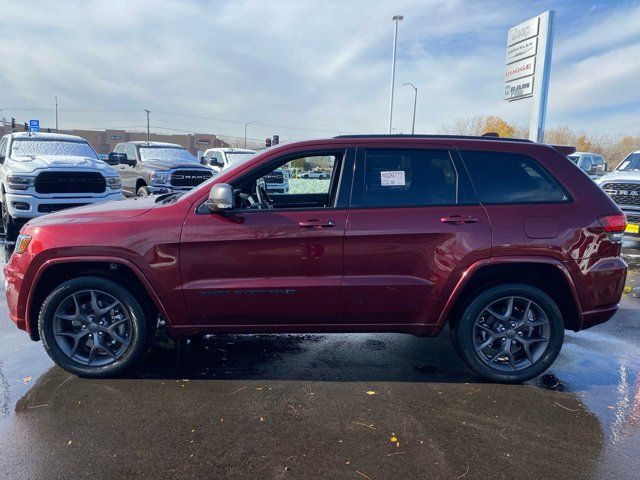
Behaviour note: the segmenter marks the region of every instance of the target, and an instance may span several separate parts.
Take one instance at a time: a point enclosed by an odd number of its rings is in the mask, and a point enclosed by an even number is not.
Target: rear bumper
[[[602,323],[606,322],[612,318],[615,314],[619,308],[619,304],[615,304],[615,305],[596,310],[594,310],[587,312],[583,312],[581,328],[582,330],[587,329]]]
[[[623,293],[626,280],[628,266],[625,261],[618,257],[600,258],[589,269],[582,273],[580,293],[582,309],[580,328],[585,329],[607,321],[615,314],[619,307],[619,302]]]

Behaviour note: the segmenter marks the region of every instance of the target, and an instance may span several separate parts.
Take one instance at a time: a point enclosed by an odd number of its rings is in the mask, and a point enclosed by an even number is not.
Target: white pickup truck
[[[4,135],[0,141],[0,197],[2,212],[2,222],[6,243],[14,241],[22,225],[32,218],[63,209],[98,202],[122,199],[121,182],[118,172],[104,161],[99,159],[95,151],[87,141],[78,136],[44,133],[21,132]]]

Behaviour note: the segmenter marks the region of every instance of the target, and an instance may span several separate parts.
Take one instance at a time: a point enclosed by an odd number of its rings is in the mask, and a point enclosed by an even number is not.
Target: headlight
[[[160,171],[162,172],[152,172],[150,175],[150,179],[151,183],[156,184],[169,184],[171,179],[171,174],[168,172],[164,172]]]
[[[108,186],[112,189],[120,189],[121,187],[121,178],[119,177],[106,177],[106,182]]]
[[[26,235],[20,234],[17,238],[15,244],[15,248],[14,253],[21,254],[25,251],[31,241],[32,237],[30,235]]]
[[[18,175],[9,175],[7,178],[7,182],[9,189],[14,190],[26,190],[30,187],[34,185],[35,177],[24,176]]]

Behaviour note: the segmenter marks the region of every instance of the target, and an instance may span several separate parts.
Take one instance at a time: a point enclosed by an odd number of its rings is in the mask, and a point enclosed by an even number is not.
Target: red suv
[[[348,136],[289,144],[267,149],[187,193],[135,199],[73,209],[32,220],[22,230],[11,259],[5,269],[7,298],[12,320],[35,340],[41,339],[52,359],[65,370],[87,377],[103,377],[116,374],[136,362],[151,344],[157,325],[165,324],[173,336],[221,332],[403,332],[423,336],[435,336],[448,324],[456,348],[471,369],[487,380],[518,383],[540,374],[551,365],[561,349],[565,329],[580,330],[608,320],[617,310],[628,267],[619,255],[626,218],[608,196],[565,156],[573,149],[512,140],[471,136]],[[291,173],[289,192],[268,194],[264,178],[280,167]],[[327,179],[295,178],[295,171],[327,171]]]

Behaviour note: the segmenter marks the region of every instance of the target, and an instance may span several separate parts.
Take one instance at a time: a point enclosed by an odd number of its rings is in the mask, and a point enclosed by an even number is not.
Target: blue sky
[[[111,2],[34,0],[27,3],[9,2],[1,7],[0,26],[7,40],[0,45],[5,67],[0,70],[0,105],[4,117],[14,116],[20,121],[39,117],[44,125],[52,123],[54,96],[59,95],[61,128],[142,128],[145,124],[144,108],[152,110],[152,124],[157,131],[215,132],[223,135],[242,136],[244,121],[259,120],[250,127],[250,137],[263,138],[274,133],[291,140],[356,132],[384,132],[387,124],[393,13],[406,16],[399,29],[394,126],[397,132],[410,131],[413,91],[401,84],[410,81],[419,87],[416,131],[431,134],[457,118],[494,114],[527,126],[531,100],[508,103],[502,100],[504,57],[507,28],[549,9],[556,10],[556,34],[547,126],[565,124],[584,133],[640,134],[640,1],[482,1],[436,0],[321,2],[290,1],[174,2],[116,0]]]

